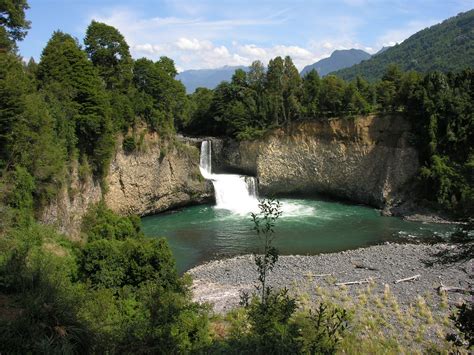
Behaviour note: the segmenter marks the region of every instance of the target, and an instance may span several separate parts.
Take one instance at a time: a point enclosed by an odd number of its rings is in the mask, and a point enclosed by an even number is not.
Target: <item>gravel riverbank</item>
[[[474,276],[474,259],[450,264],[437,263],[438,259],[434,254],[454,247],[444,244],[431,245],[417,244],[385,244],[361,249],[311,256],[281,256],[274,270],[270,275],[269,280],[270,285],[276,288],[288,287],[294,293],[306,293],[314,302],[318,297],[316,287],[338,289],[337,283],[373,279],[375,292],[383,293],[387,283],[402,306],[407,306],[416,300],[417,294],[426,297],[434,302],[439,301],[437,289],[440,285],[471,289]],[[215,312],[224,313],[237,305],[241,291],[253,291],[257,275],[252,255],[246,255],[228,259],[213,261],[196,267],[187,272],[193,277],[193,293],[195,301],[213,303]],[[470,296],[460,293],[448,292],[449,303],[457,303]],[[349,294],[355,296],[366,284],[347,286]],[[413,281],[394,283],[398,280],[410,277],[420,275]]]

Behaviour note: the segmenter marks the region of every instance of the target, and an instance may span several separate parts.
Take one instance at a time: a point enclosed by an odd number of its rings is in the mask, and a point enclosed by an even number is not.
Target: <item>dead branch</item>
[[[421,276],[422,275],[419,274],[409,277],[397,280],[393,283],[397,284],[403,282],[409,281],[413,281],[421,277]]]
[[[372,278],[368,278],[364,280],[362,280],[354,281],[338,283],[335,283],[336,286],[353,285],[357,285],[369,283],[372,281]]]

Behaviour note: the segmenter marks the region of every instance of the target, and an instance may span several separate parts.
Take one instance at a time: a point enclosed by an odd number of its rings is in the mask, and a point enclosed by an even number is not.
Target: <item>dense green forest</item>
[[[401,69],[406,71],[411,70],[426,73],[434,71],[448,72],[459,71],[467,67],[474,68],[474,49],[473,45],[474,37],[474,9],[448,19],[438,24],[418,32],[402,42],[394,46],[364,62],[332,73],[346,80],[354,80],[357,76],[361,76],[370,81],[381,79],[387,66],[392,63],[397,64]]]
[[[221,339],[214,334],[207,308],[191,302],[188,279],[177,274],[173,258],[165,240],[144,238],[137,217],[119,217],[101,204],[92,207],[83,222],[82,241],[77,243],[36,221],[37,213],[55,198],[76,164],[81,177],[91,176],[104,182],[119,133],[127,136],[127,151],[134,150],[134,129],[145,126],[166,140],[179,131],[195,135],[223,135],[240,139],[258,138],[274,127],[286,127],[299,120],[325,120],[335,117],[357,119],[357,115],[372,113],[399,113],[413,120],[423,165],[419,175],[420,191],[426,199],[462,216],[472,215],[474,203],[473,175],[474,167],[474,72],[469,68],[446,74],[435,72],[423,75],[413,72],[402,72],[395,66],[388,67],[380,81],[369,83],[360,76],[349,83],[330,75],[321,79],[314,70],[301,78],[290,57],[272,59],[266,68],[261,62],[253,63],[248,73],[237,69],[230,83],[223,82],[215,90],[199,89],[187,96],[183,85],[175,79],[177,72],[172,60],[164,56],[156,62],[143,58],[134,61],[124,38],[116,28],[92,20],[83,43],[67,34],[56,30],[44,48],[39,63],[22,61],[15,44],[25,37],[30,26],[25,17],[26,0],[7,0],[0,4],[0,292],[2,302],[11,304],[9,316],[0,320],[0,352],[13,353],[117,353],[175,353],[240,350],[245,351],[273,352],[277,349],[290,352],[334,351],[335,343],[330,334],[331,316],[317,326],[311,314],[294,317],[294,301],[283,294],[273,294],[269,302],[251,301],[243,314],[236,314],[226,339]],[[301,329],[318,330],[301,333]],[[242,334],[241,329],[253,329]]]

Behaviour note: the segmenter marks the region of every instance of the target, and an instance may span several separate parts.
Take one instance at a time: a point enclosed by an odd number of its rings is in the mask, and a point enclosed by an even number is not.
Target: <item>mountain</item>
[[[374,55],[378,55],[384,52],[390,48],[392,47],[390,46],[383,46],[379,51],[374,54]]]
[[[474,68],[474,9],[448,19],[441,23],[425,29],[416,33],[401,43],[392,47],[368,60],[354,66],[332,73],[346,80],[353,80],[358,75],[372,81],[381,78],[387,67],[390,63],[395,63],[403,70],[413,70],[421,72],[438,71],[457,71],[469,67]]]
[[[197,87],[203,87],[213,89],[222,81],[230,81],[235,70],[239,69],[248,70],[248,68],[244,66],[224,66],[224,67],[213,69],[209,69],[187,70],[182,72],[177,75],[176,79],[180,80],[184,84],[186,88],[187,93],[193,93]]]
[[[313,64],[306,66],[301,72],[302,76],[314,69],[318,72],[320,76],[324,76],[331,72],[352,66],[352,65],[360,63],[361,61],[369,59],[371,56],[370,54],[362,50],[356,49],[350,49],[348,50],[337,50],[332,53],[330,57],[321,60]]]

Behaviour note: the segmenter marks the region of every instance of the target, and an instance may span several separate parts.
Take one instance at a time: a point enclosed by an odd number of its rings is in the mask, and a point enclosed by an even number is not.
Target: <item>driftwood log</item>
[[[336,286],[355,285],[357,285],[369,283],[372,281],[372,278],[367,278],[367,279],[355,281],[343,282],[339,283],[335,283]]]
[[[419,274],[409,277],[401,279],[395,281],[394,283],[397,284],[401,282],[413,281],[421,277],[421,276],[422,275]]]

